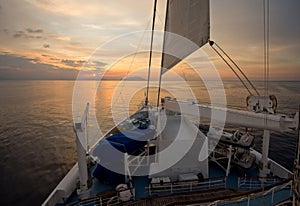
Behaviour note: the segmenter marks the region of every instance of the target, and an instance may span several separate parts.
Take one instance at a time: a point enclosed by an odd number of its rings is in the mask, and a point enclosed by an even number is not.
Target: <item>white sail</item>
[[[162,62],[162,66],[165,70],[170,69],[178,63],[183,59],[205,44],[209,41],[210,28],[209,11],[209,0],[168,0],[168,11],[166,15],[165,35],[164,40]],[[184,41],[182,37],[186,38]],[[186,39],[190,40],[191,42],[187,41]]]

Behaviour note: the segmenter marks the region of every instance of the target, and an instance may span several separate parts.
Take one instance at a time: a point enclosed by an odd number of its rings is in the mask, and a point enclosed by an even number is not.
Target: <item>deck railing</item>
[[[145,151],[138,156],[131,156],[130,159],[129,157],[127,161],[128,161],[129,166],[135,166],[148,165],[148,163],[149,165],[148,160],[147,151]],[[147,160],[147,161],[143,161],[146,160]]]
[[[185,181],[180,181],[164,183],[151,183],[149,187],[146,187],[146,191],[147,190],[149,195],[164,194],[168,194],[179,193],[195,191],[224,188],[226,187],[226,178],[227,177],[223,176],[222,177],[218,177],[214,178],[204,179],[200,181],[195,180]]]
[[[105,205],[115,206],[120,205],[120,201],[118,196],[113,196],[115,197],[105,198],[97,197],[93,197],[88,199],[82,200],[69,204],[68,206],[107,206]]]
[[[128,171],[132,177],[138,169],[142,166],[149,166],[150,162],[150,158],[149,153],[150,153],[149,148],[150,141],[149,139],[147,145],[147,149],[138,155],[137,156],[133,155],[128,155],[126,152],[125,159],[125,165],[128,169]]]
[[[209,206],[216,206],[243,205],[247,206],[254,205],[274,205],[285,200],[289,198],[293,195],[291,187],[292,183],[292,179],[286,179],[275,183],[271,185],[266,186],[259,190],[250,190],[250,193],[240,195],[244,197],[238,197],[232,198],[235,200],[219,200],[209,204],[206,205]]]
[[[257,189],[272,185],[283,180],[284,179],[273,177],[239,177],[238,180],[238,189],[241,190],[250,190]]]

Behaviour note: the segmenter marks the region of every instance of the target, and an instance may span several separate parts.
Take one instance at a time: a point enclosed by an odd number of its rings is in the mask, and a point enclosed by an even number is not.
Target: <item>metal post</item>
[[[226,173],[226,176],[228,176],[230,171],[231,164],[232,150],[232,145],[230,145],[229,148],[228,161]]]
[[[266,177],[269,172],[268,163],[269,144],[270,140],[270,131],[268,130],[264,130],[263,139],[262,156],[262,167],[260,172],[260,176],[262,177]]]
[[[294,165],[294,170],[293,181],[292,186],[294,194],[293,201],[294,199],[294,205],[299,206],[300,206],[300,107],[299,105],[298,120],[298,129],[297,127],[298,135],[298,143],[296,149],[296,155]]]
[[[76,142],[77,152],[78,164],[79,176],[80,186],[78,190],[77,189],[78,195],[79,195],[83,198],[87,197],[89,196],[88,185],[88,179],[89,179],[87,167],[87,152],[86,154],[87,136],[86,138],[87,132],[86,133],[87,128],[87,124],[86,126],[87,121],[87,117],[89,106],[89,104],[87,104],[85,111],[82,117],[81,122],[77,123],[74,124],[74,130],[76,134]]]
[[[150,140],[148,140],[147,143],[147,154],[148,152],[147,161],[147,167],[149,165],[150,151],[149,147],[150,145]]]
[[[272,191],[272,205],[274,202],[274,188]]]
[[[248,194],[248,199],[247,206],[250,206],[251,198],[250,194],[249,196]]]
[[[124,155],[124,167],[126,182],[129,180],[127,179],[128,177],[130,181],[132,181],[132,177],[129,169],[129,165],[128,160],[129,156],[126,152]]]

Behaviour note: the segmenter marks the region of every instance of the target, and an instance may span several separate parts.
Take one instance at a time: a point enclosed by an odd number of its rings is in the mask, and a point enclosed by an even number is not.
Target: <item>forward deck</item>
[[[250,170],[243,171],[237,167],[232,169],[231,173],[228,177],[224,176],[225,172],[214,163],[210,163],[210,178],[204,180],[200,182],[191,181],[175,182],[155,186],[151,185],[149,177],[134,177],[133,182],[135,189],[135,193],[134,200],[127,202],[122,202],[118,199],[118,195],[115,191],[115,186],[106,185],[93,178],[93,185],[90,190],[91,194],[91,198],[79,200],[75,190],[71,197],[64,205],[74,206],[81,205],[114,205],[137,206],[147,206],[153,205],[157,206],[164,205],[206,205],[272,205],[292,197],[291,184],[291,179],[283,179],[278,177],[258,178],[258,170],[254,168]],[[92,172],[94,166],[89,170]]]

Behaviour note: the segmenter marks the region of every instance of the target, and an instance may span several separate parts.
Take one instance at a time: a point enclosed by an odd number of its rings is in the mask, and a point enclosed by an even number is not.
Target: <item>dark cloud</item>
[[[41,29],[34,29],[28,28],[25,30],[29,33],[43,33],[43,30]]]
[[[40,34],[44,31],[40,29],[35,30],[29,29],[27,29],[23,31],[16,31],[13,35],[14,38],[19,38],[34,39],[41,39],[43,38]],[[37,35],[38,34],[40,35]]]
[[[39,63],[39,58],[28,58],[16,55],[5,53],[0,53],[0,75],[1,79],[58,79],[62,79],[71,80],[76,79],[79,70],[71,69],[64,69],[47,64]]]
[[[64,59],[60,61],[62,62],[61,63],[65,64],[65,65],[73,67],[77,67],[81,66],[86,62],[82,60],[72,60]]]
[[[87,63],[86,61],[85,67],[94,68],[99,70],[103,70],[103,67],[107,65],[106,63],[98,61],[88,61]]]
[[[88,65],[98,67],[102,67],[106,65],[106,63],[98,61],[90,61],[89,60]]]
[[[74,69],[67,69],[54,66],[49,64],[41,63],[39,58],[29,58],[22,56],[12,54],[5,52],[0,53],[0,79],[9,79],[32,80],[75,80],[80,70]],[[98,79],[96,75],[103,71],[102,69],[97,69],[93,70],[86,70],[88,71],[82,70],[80,71],[81,75],[80,74],[80,79],[85,80],[93,80]],[[84,63],[84,61],[74,61],[74,64]],[[64,60],[71,64],[73,60]]]
[[[50,48],[50,45],[48,44],[44,44],[43,47],[46,48]]]
[[[55,61],[59,61],[60,59],[52,57],[51,56],[50,60]]]
[[[22,31],[18,31],[12,36],[15,38],[19,38],[23,36],[24,35],[26,34]]]
[[[93,68],[97,70],[103,70],[103,68],[106,64],[106,63],[98,61],[89,61],[87,62],[83,60],[76,60],[65,59],[61,60],[61,62],[62,63],[68,66],[73,67],[80,67],[84,66],[89,68]]]
[[[9,32],[9,31],[10,30],[6,29],[1,30],[6,34],[10,33]]]

